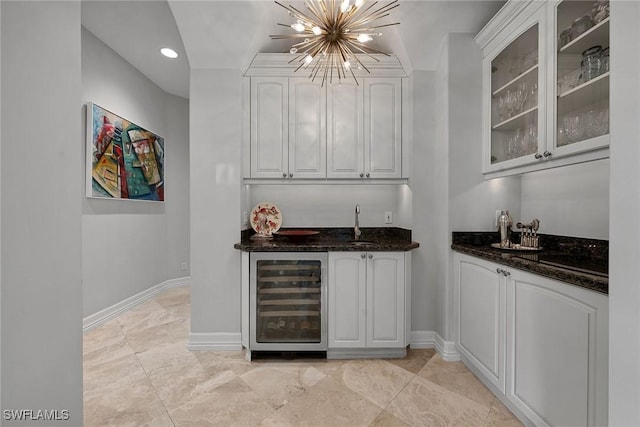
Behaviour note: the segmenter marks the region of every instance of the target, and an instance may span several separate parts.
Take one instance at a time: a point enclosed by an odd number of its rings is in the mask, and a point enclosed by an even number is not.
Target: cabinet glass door
[[[257,293],[256,298],[256,343],[321,343],[321,260],[258,260],[256,268]]]
[[[556,10],[556,53],[556,102],[555,151],[570,153],[608,145],[609,123],[609,1],[572,1],[566,0],[559,3]]]
[[[539,57],[538,53],[539,37],[539,24],[536,23],[518,37],[496,56],[491,62],[491,152],[490,163],[493,165],[512,160],[529,156],[531,161],[535,160],[533,155],[538,152],[539,94],[538,84],[539,80]]]

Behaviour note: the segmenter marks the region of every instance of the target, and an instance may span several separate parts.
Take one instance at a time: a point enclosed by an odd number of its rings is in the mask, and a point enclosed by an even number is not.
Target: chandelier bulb
[[[343,0],[342,4],[341,5],[341,12],[343,13],[347,13],[351,9],[350,0]]]
[[[358,41],[362,43],[365,43],[372,40],[372,37],[368,34],[359,34],[357,38]]]
[[[305,28],[303,24],[299,22],[293,24],[291,24],[291,28],[295,31],[297,32],[301,32],[304,31]]]
[[[350,61],[348,60],[347,59],[344,63],[344,65],[345,69],[349,69],[350,67]]]
[[[297,53],[298,49],[294,47],[293,47],[290,49],[290,53],[293,54]]]
[[[365,0],[355,0],[355,7],[358,8],[359,8],[364,4]]]
[[[321,28],[319,26],[316,26],[312,27],[312,32],[316,35],[320,35],[322,32]]]
[[[306,64],[308,64],[312,62],[313,61],[313,57],[311,55],[307,55],[305,59]]]

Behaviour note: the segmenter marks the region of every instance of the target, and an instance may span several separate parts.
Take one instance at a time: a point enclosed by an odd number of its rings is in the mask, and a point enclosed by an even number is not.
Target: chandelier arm
[[[318,10],[312,2],[305,1],[305,5],[307,8],[316,19],[315,21],[312,19],[306,19],[309,21],[316,24],[320,24],[327,27],[328,23],[326,19],[326,8],[324,6],[322,10]],[[325,11],[324,15],[322,14],[323,9]],[[321,3],[323,7],[325,3]]]
[[[388,16],[389,12],[393,9],[399,6],[399,4],[396,4],[389,8],[394,2],[386,5],[372,13],[362,16],[358,16],[359,19],[355,20],[350,24],[356,26],[361,25],[365,23],[374,21],[383,17]]]
[[[349,43],[354,47],[360,51],[360,52],[365,54],[380,63],[379,59],[376,58],[370,55],[373,53],[376,53],[385,55],[386,56],[391,56],[390,54],[385,52],[365,45],[365,44],[355,41],[349,40]]]
[[[302,20],[307,21],[307,23],[317,23],[316,21],[304,13],[295,8],[294,6],[290,5],[291,10],[298,18]]]
[[[396,23],[391,23],[378,25],[369,27],[359,28],[355,28],[351,30],[354,33],[369,32],[376,29],[386,27],[392,26],[401,24],[399,23],[401,22],[394,22]]]

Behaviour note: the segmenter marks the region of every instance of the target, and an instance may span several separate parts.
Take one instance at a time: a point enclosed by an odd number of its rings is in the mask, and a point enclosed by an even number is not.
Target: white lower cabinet
[[[405,348],[407,344],[406,339],[407,304],[405,288],[405,270],[407,265],[404,252],[329,252],[328,278],[328,306],[329,312],[328,347],[344,349],[383,348]]]
[[[456,253],[454,278],[455,286],[454,296],[456,311],[457,346],[465,362],[498,392],[515,412],[537,426],[607,426],[608,409],[608,296],[599,293],[462,254]]]
[[[506,277],[499,272],[495,264],[477,258],[465,257],[458,258],[454,275],[457,326],[456,343],[459,352],[471,363],[501,392],[505,393],[505,343],[506,333],[505,329],[506,321]]]

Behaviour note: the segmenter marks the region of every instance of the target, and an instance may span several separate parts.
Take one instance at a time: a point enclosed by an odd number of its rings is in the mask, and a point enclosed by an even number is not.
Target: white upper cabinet
[[[289,128],[288,105],[288,78],[261,77],[251,78],[251,95],[250,99],[251,105],[251,176],[259,178],[280,178],[288,176],[288,136]]]
[[[288,171],[288,178],[324,178],[326,174],[326,88],[321,86],[319,82],[313,82],[307,78],[289,78],[289,141],[288,150],[289,154]]]
[[[401,178],[402,142],[402,90],[400,78],[369,78],[364,81],[364,122],[365,130],[364,134],[365,178]]]
[[[489,177],[509,175],[608,157],[608,106],[609,90],[608,55],[609,37],[608,16],[605,11],[598,12],[593,1],[551,1],[509,1],[476,38],[484,53],[483,70],[483,124],[483,172]]]
[[[353,80],[337,85],[328,85],[328,92],[327,125],[328,129],[327,140],[327,178],[364,178],[364,142],[363,135],[364,127],[363,123],[364,115],[364,93],[362,85],[357,85]]]
[[[290,54],[258,54],[246,74],[245,90],[248,94],[245,121],[251,124],[245,127],[244,150],[244,177],[251,179],[276,179],[280,182],[302,179],[391,179],[408,178],[402,174],[402,122],[403,102],[408,102],[407,96],[403,96],[403,71],[396,57],[362,58],[371,74],[363,75],[363,70],[355,70],[358,82],[351,79],[335,82],[308,79],[305,74],[297,74],[289,62]]]

